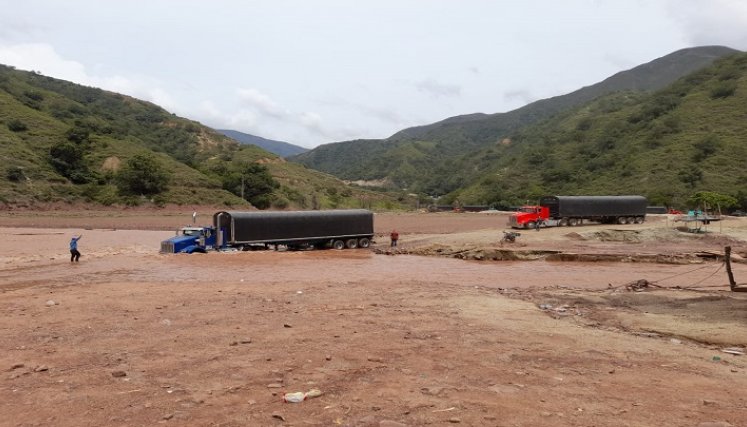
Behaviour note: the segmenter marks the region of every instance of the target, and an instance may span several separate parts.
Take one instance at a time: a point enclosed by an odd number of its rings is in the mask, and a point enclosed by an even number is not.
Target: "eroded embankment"
[[[671,264],[699,264],[706,260],[724,261],[724,246],[733,246],[732,263],[747,263],[747,248],[744,241],[724,235],[682,233],[673,229],[631,230],[607,229],[565,233],[561,238],[576,242],[569,246],[550,239],[549,249],[537,241],[517,242],[509,242],[498,245],[482,245],[476,242],[430,242],[401,247],[375,249],[378,254],[402,254],[445,257],[481,261],[530,261],[534,260],[596,262],[629,262]],[[589,242],[580,249],[579,241]]]
[[[434,245],[428,247],[384,249],[375,249],[375,253],[389,255],[405,254],[406,255],[437,256],[467,260],[484,261],[531,261],[543,259],[549,261],[604,262],[630,262],[672,264],[697,264],[702,263],[706,260],[723,260],[724,255],[715,251],[703,251],[699,252],[670,254],[647,253],[589,253],[567,252],[556,250],[528,249],[478,248],[453,248],[446,246]],[[747,263],[744,257],[737,255],[732,255],[732,262],[739,263]]]

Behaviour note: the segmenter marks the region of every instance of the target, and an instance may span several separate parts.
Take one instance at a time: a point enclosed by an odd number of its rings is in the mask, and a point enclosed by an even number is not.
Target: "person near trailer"
[[[390,239],[391,243],[390,246],[392,247],[396,247],[398,242],[399,237],[399,233],[395,230],[391,230],[393,231],[390,234]]]
[[[78,241],[82,238],[82,234],[77,236],[72,237],[69,245],[70,249],[71,257],[71,263],[74,262],[78,262],[81,255],[79,251],[78,250]]]

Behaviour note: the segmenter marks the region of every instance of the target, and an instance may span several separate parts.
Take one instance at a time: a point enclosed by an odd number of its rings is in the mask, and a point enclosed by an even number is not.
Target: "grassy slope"
[[[740,54],[717,62],[714,66],[682,79],[671,86],[652,95],[618,94],[607,96],[583,107],[517,133],[508,146],[495,146],[483,151],[480,157],[493,159],[491,170],[468,187],[451,195],[465,202],[511,204],[545,194],[644,194],[657,204],[683,205],[688,197],[696,191],[706,190],[729,194],[742,199],[747,196],[747,146],[744,139],[747,131],[747,54]],[[734,87],[733,95],[720,97],[715,94],[726,87]]]
[[[707,46],[679,51],[611,77],[602,82],[565,95],[539,101],[506,113],[490,114],[477,114],[455,117],[433,124],[404,130],[385,140],[373,140],[353,141],[324,145],[292,159],[319,170],[325,171],[345,179],[388,179],[394,186],[431,194],[442,194],[468,184],[484,171],[479,168],[485,163],[477,156],[485,148],[498,143],[521,128],[546,119],[558,113],[585,104],[602,95],[621,90],[634,90],[643,91],[659,89],[688,73],[708,65],[716,58],[736,52],[732,49],[718,46]]]
[[[374,207],[397,206],[396,198],[349,187],[334,177],[287,164],[275,155],[253,146],[241,146],[229,138],[195,122],[175,116],[155,105],[132,98],[31,73],[0,66],[0,191],[0,202],[17,207],[42,202],[76,202],[83,201],[108,204],[123,202],[112,182],[112,173],[105,165],[120,164],[137,153],[146,152],[157,158],[171,177],[168,191],[158,196],[158,203],[228,205],[240,207],[249,205],[237,196],[221,189],[220,179],[211,175],[205,166],[217,162],[261,161],[267,163],[271,172],[283,186],[276,191],[278,200],[285,200],[287,208],[303,208],[313,204],[321,208],[354,205],[360,200],[371,200],[367,203]],[[55,170],[49,162],[50,147],[67,139],[66,133],[77,123],[91,129],[84,157],[87,166],[99,176],[94,182],[76,186]],[[23,171],[23,179],[17,182],[9,180],[9,171],[19,168]],[[21,122],[26,129],[12,131],[13,124]]]

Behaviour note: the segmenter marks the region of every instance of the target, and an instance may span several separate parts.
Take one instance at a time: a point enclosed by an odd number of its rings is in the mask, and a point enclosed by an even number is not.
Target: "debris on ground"
[[[283,401],[287,403],[299,403],[305,400],[321,396],[322,394],[321,390],[317,389],[312,389],[307,392],[293,392],[285,393],[283,397]]]
[[[734,355],[744,355],[745,353],[745,349],[743,348],[735,347],[731,347],[729,348],[725,348],[721,350],[722,352]]]
[[[625,285],[625,289],[629,291],[641,292],[642,291],[648,288],[652,285],[652,283],[645,279],[639,279],[639,280],[631,282]]]

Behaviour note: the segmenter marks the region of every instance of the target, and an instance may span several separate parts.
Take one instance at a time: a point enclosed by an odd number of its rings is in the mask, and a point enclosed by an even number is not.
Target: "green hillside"
[[[539,101],[506,113],[488,114],[474,114],[450,118],[438,123],[404,130],[385,140],[359,140],[324,145],[291,159],[347,180],[378,180],[387,182],[389,186],[432,195],[442,195],[467,185],[484,172],[483,166],[491,162],[475,156],[486,148],[500,143],[519,129],[540,122],[570,109],[581,106],[601,96],[620,91],[651,91],[664,88],[679,78],[711,64],[716,59],[738,51],[717,45],[682,50],[615,75],[601,82],[578,90],[569,94]]]
[[[244,146],[196,122],[178,117],[153,104],[122,95],[80,85],[0,65],[0,206],[32,206],[36,204],[54,202],[113,204],[194,204],[248,207],[250,202],[257,207],[296,208],[325,208],[361,206],[388,207],[397,205],[396,198],[352,187],[329,175],[309,170],[297,164],[289,164],[277,156],[254,146]]]
[[[625,92],[609,95],[537,125],[525,128],[474,156],[479,169],[488,170],[470,185],[449,195],[446,200],[458,199],[464,203],[512,205],[547,194],[575,194],[598,195],[644,194],[654,204],[684,206],[689,196],[698,191],[712,191],[737,197],[743,209],[747,204],[747,54],[737,54],[718,61],[712,66],[684,77],[666,88],[652,94]]]

